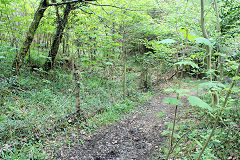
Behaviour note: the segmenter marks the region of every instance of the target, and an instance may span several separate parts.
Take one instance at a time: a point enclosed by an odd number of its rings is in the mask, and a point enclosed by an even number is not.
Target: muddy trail
[[[159,159],[160,149],[164,144],[167,137],[160,133],[167,129],[165,122],[171,122],[173,118],[174,112],[174,108],[167,104],[163,104],[162,101],[165,97],[170,97],[167,95],[157,95],[153,99],[143,106],[140,107],[131,114],[125,117],[120,121],[111,126],[106,126],[93,133],[83,144],[79,144],[72,146],[70,151],[68,147],[64,148],[57,156],[56,159],[63,160],[108,160],[106,159],[121,160],[137,159],[140,160],[155,159]],[[163,116],[157,116],[158,113],[163,113]]]

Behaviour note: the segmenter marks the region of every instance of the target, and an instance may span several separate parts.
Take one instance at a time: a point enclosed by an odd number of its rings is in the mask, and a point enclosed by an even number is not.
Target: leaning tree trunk
[[[20,73],[19,72],[19,71],[24,60],[25,56],[26,56],[32,42],[34,37],[34,35],[39,25],[40,21],[42,18],[48,6],[49,2],[48,0],[41,0],[38,8],[36,12],[35,13],[34,18],[30,26],[25,39],[22,44],[20,51],[17,54],[12,66],[15,70],[14,74]]]
[[[52,69],[56,56],[57,55],[61,40],[63,36],[63,30],[64,30],[67,23],[69,14],[71,10],[71,4],[67,4],[64,10],[64,14],[63,18],[59,19],[59,23],[57,28],[56,31],[55,35],[53,39],[53,42],[51,46],[51,49],[50,49],[48,57],[50,57],[50,59],[48,59],[44,65],[44,70],[48,71]]]

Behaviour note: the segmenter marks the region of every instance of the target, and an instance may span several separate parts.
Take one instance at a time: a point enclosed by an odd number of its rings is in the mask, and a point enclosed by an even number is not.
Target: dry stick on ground
[[[236,81],[236,78],[234,78],[228,91],[225,99],[221,109],[219,113],[220,114],[218,114],[216,119],[212,130],[202,150],[199,155],[198,160],[200,160],[201,157],[203,153],[211,139],[211,138],[213,135],[219,121],[220,120],[219,117],[221,115],[223,108],[225,108],[229,97],[231,93],[233,87]],[[235,77],[237,77],[239,73],[240,67],[240,62],[239,65],[235,75]]]

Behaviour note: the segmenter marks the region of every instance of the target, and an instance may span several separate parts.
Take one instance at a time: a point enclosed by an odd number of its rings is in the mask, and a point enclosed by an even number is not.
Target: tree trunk
[[[48,59],[44,65],[44,70],[49,71],[51,69],[52,69],[56,56],[58,52],[59,47],[63,34],[63,30],[65,29],[66,23],[67,23],[69,14],[71,10],[71,4],[67,4],[64,10],[64,14],[63,19],[62,17],[60,21],[59,19],[59,23],[58,26],[56,30],[55,37],[54,35],[52,46],[51,44],[51,49],[50,49],[48,57],[50,57],[50,59]]]
[[[186,34],[185,47],[183,51],[182,61],[186,60],[185,59],[185,55],[187,51],[187,47],[188,37],[188,30],[186,27]],[[184,71],[185,69],[185,65],[182,65],[181,78],[182,80],[183,78]]]
[[[62,54],[65,55],[65,40],[67,39],[63,38],[62,43]]]
[[[220,22],[220,18],[218,10],[218,7],[217,0],[214,0],[214,4],[216,13],[217,21],[217,31],[220,35],[219,36],[219,41],[220,41],[217,46],[217,50],[221,53],[220,46],[222,40],[221,39],[221,35]],[[221,54],[218,58],[218,61],[220,73],[220,80],[224,79],[223,78],[223,61],[222,56]]]
[[[123,85],[123,96],[124,100],[126,97],[126,93],[127,95],[126,90],[126,77],[127,79],[126,74],[127,74],[126,69],[127,57],[125,47],[125,29],[124,22],[121,27],[122,27],[122,32],[123,30],[122,34],[122,38],[123,36],[122,41],[122,53],[124,66],[123,67],[123,77],[122,81]]]
[[[30,26],[25,39],[22,44],[20,51],[17,54],[12,66],[15,70],[14,74],[16,74],[18,73],[20,69],[22,64],[24,61],[25,56],[26,56],[32,42],[34,37],[34,35],[39,25],[40,21],[42,18],[48,6],[48,0],[41,0],[38,8],[36,12],[35,13],[34,18]]]
[[[76,109],[79,113],[79,111],[82,112],[80,106],[81,102],[80,104],[80,89],[81,85],[80,81],[80,77],[79,73],[80,74],[78,69],[77,68],[75,64],[73,65],[74,67],[73,71],[74,73],[74,77],[76,86],[75,97],[76,105]]]
[[[204,38],[209,39],[209,38],[206,31],[205,26],[204,11],[204,0],[201,0],[201,27],[203,35]],[[207,70],[209,71],[211,68],[211,49],[208,45],[206,49],[207,53]]]

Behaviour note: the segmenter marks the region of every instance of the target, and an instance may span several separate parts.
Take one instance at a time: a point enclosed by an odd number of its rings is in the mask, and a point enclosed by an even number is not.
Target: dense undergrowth
[[[136,73],[131,73],[127,74],[128,81],[127,84],[128,87],[127,92],[128,96],[124,99],[122,97],[122,86],[121,79],[111,80],[106,80],[102,74],[98,72],[82,72],[82,76],[80,93],[81,107],[86,115],[90,114],[99,109],[103,109],[103,112],[92,117],[84,122],[79,121],[74,123],[69,119],[64,118],[76,112],[75,103],[75,86],[73,82],[74,77],[71,72],[60,69],[55,69],[46,74],[36,71],[32,71],[28,68],[24,68],[19,77],[17,76],[11,76],[11,66],[14,56],[15,49],[6,45],[2,45],[0,49],[0,98],[0,104],[1,108],[0,113],[0,159],[51,159],[54,151],[46,151],[53,150],[53,143],[49,144],[50,140],[54,137],[70,135],[76,128],[90,132],[94,131],[99,126],[109,124],[119,119],[123,114],[131,112],[136,106],[145,102],[151,96],[151,92],[139,92],[137,85],[137,77]],[[71,143],[67,139],[54,145],[65,145]]]
[[[124,100],[122,96],[121,72],[116,72],[114,80],[108,80],[101,70],[96,71],[92,70],[82,70],[81,76],[80,100],[84,115],[88,116],[98,110],[103,110],[98,114],[94,115],[83,121],[73,121],[70,115],[76,114],[75,101],[75,89],[74,77],[71,71],[56,67],[48,73],[43,72],[40,70],[32,70],[26,65],[19,76],[11,76],[11,65],[15,55],[16,49],[5,44],[0,47],[0,104],[1,108],[0,113],[0,159],[54,159],[60,148],[67,145],[70,150],[73,143],[84,143],[83,134],[87,136],[90,133],[95,131],[99,126],[111,124],[120,119],[124,114],[129,113],[137,106],[147,101],[151,96],[152,92],[141,92],[138,87],[138,73],[134,72],[127,73],[127,96]],[[176,125],[174,136],[175,140],[173,152],[169,156],[173,158],[190,159],[197,159],[199,154],[205,143],[214,125],[216,117],[220,119],[214,134],[201,159],[237,159],[240,157],[239,152],[240,145],[239,136],[240,121],[239,98],[240,94],[239,89],[239,80],[234,86],[226,107],[222,109],[222,114],[218,115],[219,110],[224,100],[232,79],[227,77],[226,81],[212,81],[191,79],[191,80],[186,79],[178,82],[184,84],[183,88],[188,88],[190,92],[196,92],[196,96],[203,100],[208,105],[212,106],[212,94],[217,91],[219,99],[219,103],[212,111],[204,108],[188,105],[184,105]],[[42,59],[33,53],[31,62],[41,64]],[[167,147],[162,149],[161,158],[165,159],[170,149]],[[172,123],[168,123],[169,130],[161,134],[168,134],[172,127]],[[176,84],[173,88],[179,88]],[[121,66],[117,69],[121,70]]]
[[[207,104],[212,105],[212,94],[213,92],[209,89],[209,85],[217,84],[217,88],[219,92],[219,105],[218,105],[210,111],[207,108],[199,107],[201,102],[196,102],[200,104],[195,106],[184,103],[183,108],[179,111],[177,121],[178,121],[175,128],[176,132],[174,134],[174,148],[169,158],[192,159],[198,159],[199,154],[207,140],[213,128],[217,118],[219,118],[216,129],[204,153],[201,158],[202,160],[209,159],[231,159],[235,160],[240,158],[239,147],[240,149],[240,139],[239,141],[240,134],[239,130],[240,118],[240,113],[239,106],[240,102],[239,98],[240,94],[239,88],[240,86],[238,81],[235,87],[233,87],[230,97],[227,102],[227,106],[223,109],[221,106],[225,100],[226,94],[230,86],[229,82],[214,82],[194,80],[184,80],[184,88],[188,88],[190,92],[195,92],[196,96],[200,98]],[[163,146],[162,150],[164,154],[159,157],[165,158],[169,151],[169,147],[165,148]],[[167,123],[169,130],[173,129],[172,128],[172,123]],[[171,134],[167,131],[161,134]],[[187,99],[182,99],[184,102]],[[186,93],[187,95],[191,93]]]

